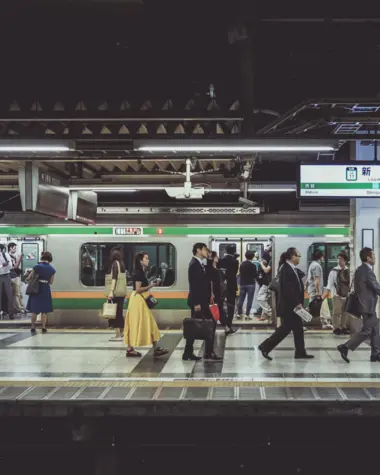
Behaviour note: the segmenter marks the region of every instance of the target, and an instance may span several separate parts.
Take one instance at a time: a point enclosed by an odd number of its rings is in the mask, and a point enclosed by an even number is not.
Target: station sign
[[[356,162],[345,164],[301,164],[300,169],[298,188],[298,194],[300,198],[316,198],[320,197],[331,198],[350,198],[373,197],[380,197],[380,164]]]
[[[120,236],[142,236],[143,234],[143,228],[139,227],[118,227],[114,228],[114,234]]]
[[[70,196],[69,219],[80,223],[85,224],[91,225],[96,223],[97,207],[97,193],[90,191],[71,191]]]
[[[30,211],[63,219],[67,219],[69,203],[69,190],[65,183],[60,178],[49,172],[46,172],[40,169],[34,163],[27,162],[24,167],[20,168],[19,173],[19,184],[22,207],[23,211]]]

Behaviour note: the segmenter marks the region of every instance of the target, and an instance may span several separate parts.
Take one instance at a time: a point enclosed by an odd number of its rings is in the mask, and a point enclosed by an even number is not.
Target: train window
[[[175,250],[174,245],[167,243],[114,243],[87,243],[81,246],[81,256],[80,277],[83,285],[91,287],[101,287],[105,285],[105,275],[108,271],[110,253],[112,248],[116,247],[121,249],[126,268],[127,278],[130,286],[132,276],[135,256],[138,252],[145,251],[149,256],[150,264],[147,273],[148,280],[160,277],[162,287],[169,287],[175,284]]]
[[[312,260],[312,256],[316,250],[321,250],[324,255],[324,259],[322,263],[324,278],[324,285],[327,285],[327,281],[329,273],[334,267],[338,265],[338,254],[343,251],[350,259],[350,252],[348,243],[313,243],[308,250],[308,268]]]
[[[255,254],[257,253],[259,256],[259,258],[262,258],[264,250],[264,248],[263,244],[259,243],[251,243],[247,244],[247,251],[250,251],[254,253]]]

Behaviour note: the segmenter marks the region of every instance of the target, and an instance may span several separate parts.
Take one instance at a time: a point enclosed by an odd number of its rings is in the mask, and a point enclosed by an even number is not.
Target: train
[[[49,324],[64,326],[102,327],[108,324],[98,315],[104,301],[104,278],[111,248],[117,246],[122,248],[128,277],[132,273],[134,254],[143,250],[149,254],[150,261],[149,278],[160,276],[162,284],[152,290],[159,303],[154,312],[159,325],[167,327],[179,325],[189,312],[187,306],[188,284],[187,271],[193,244],[202,241],[223,257],[228,245],[234,245],[241,260],[248,250],[257,252],[261,257],[267,247],[271,245],[273,263],[277,263],[281,253],[291,246],[297,247],[302,255],[300,267],[305,273],[313,253],[318,248],[324,250],[324,275],[326,280],[331,268],[337,265],[337,255],[343,250],[350,255],[352,247],[349,226],[333,224],[271,225],[259,225],[231,223],[213,225],[201,224],[160,226],[149,224],[103,224],[88,226],[66,223],[62,224],[0,225],[0,243],[15,242],[22,257],[22,271],[24,276],[36,264],[42,251],[47,250],[53,254],[53,264],[57,272],[52,289],[54,312],[49,318]],[[277,272],[274,264],[273,273]]]

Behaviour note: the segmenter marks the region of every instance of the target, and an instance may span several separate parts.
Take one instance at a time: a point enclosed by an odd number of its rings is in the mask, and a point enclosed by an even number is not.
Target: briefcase
[[[359,305],[358,294],[354,291],[350,291],[350,292],[347,297],[344,306],[344,312],[348,313],[354,316],[354,317],[361,318],[361,314],[358,309]]]
[[[187,318],[183,320],[183,335],[186,340],[188,338],[198,340],[208,340],[213,338],[215,328],[214,319],[192,318]]]

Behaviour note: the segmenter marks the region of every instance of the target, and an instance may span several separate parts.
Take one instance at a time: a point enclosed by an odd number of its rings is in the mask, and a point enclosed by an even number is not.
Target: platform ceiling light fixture
[[[0,140],[0,153],[56,153],[74,151],[75,147],[74,142],[70,141],[41,140]]]
[[[191,152],[196,153],[198,152],[203,153],[211,152],[220,153],[232,153],[267,152],[330,152],[334,151],[334,147],[330,146],[300,145],[286,145],[282,146],[270,145],[245,145],[240,146],[232,145],[219,145],[215,146],[203,145],[196,146],[190,145],[174,145],[152,146],[146,145],[136,149],[141,152],[160,153],[168,152],[181,153]]]

